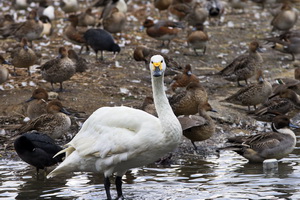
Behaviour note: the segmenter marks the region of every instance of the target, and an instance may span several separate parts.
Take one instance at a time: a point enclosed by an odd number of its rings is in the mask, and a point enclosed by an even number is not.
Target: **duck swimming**
[[[232,145],[221,149],[226,150],[226,149],[235,151],[235,152],[249,160],[249,162],[256,163],[260,163],[267,159],[273,159],[271,158],[280,159],[285,157],[294,150],[296,143],[296,138],[295,133],[288,128],[291,127],[300,128],[291,124],[289,118],[283,115],[274,117],[272,124],[272,131],[270,132],[260,133],[255,135],[249,136],[242,136],[230,138],[229,137],[228,142]]]

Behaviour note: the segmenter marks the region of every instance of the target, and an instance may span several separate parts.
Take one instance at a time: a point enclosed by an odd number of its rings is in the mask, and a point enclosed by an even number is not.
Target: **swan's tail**
[[[77,167],[75,166],[70,165],[69,161],[72,160],[76,159],[78,157],[76,151],[73,150],[75,150],[74,147],[70,146],[69,147],[60,151],[55,155],[53,156],[55,157],[63,153],[66,153],[66,157],[64,161],[52,171],[47,175],[47,178],[51,178],[59,174],[69,172],[72,167],[75,168]]]

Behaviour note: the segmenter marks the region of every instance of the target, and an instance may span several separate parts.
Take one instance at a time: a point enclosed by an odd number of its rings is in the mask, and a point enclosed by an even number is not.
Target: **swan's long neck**
[[[180,124],[171,107],[168,100],[166,95],[164,89],[163,75],[159,77],[153,77],[152,75],[152,81],[153,97],[156,110],[162,126],[166,135],[170,134],[171,137],[176,137],[172,139],[176,139],[180,140],[182,133],[181,125]],[[173,134],[176,133],[175,135]]]

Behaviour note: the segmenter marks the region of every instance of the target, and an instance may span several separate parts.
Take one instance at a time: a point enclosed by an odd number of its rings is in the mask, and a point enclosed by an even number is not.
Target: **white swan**
[[[180,142],[182,135],[181,125],[171,109],[163,87],[164,85],[163,78],[166,67],[164,59],[161,55],[156,55],[151,58],[150,65],[154,103],[158,114],[157,118],[141,110],[136,109],[123,106],[119,107],[102,107],[95,111],[85,122],[82,128],[74,138],[67,144],[68,148],[59,153],[66,152],[66,159],[46,177],[49,178],[59,174],[74,171],[80,171],[103,172],[105,177],[104,185],[108,199],[111,199],[109,178],[114,172],[116,175],[116,186],[118,198],[123,198],[121,177],[125,174],[128,169],[142,166],[153,162],[167,153],[173,150]]]

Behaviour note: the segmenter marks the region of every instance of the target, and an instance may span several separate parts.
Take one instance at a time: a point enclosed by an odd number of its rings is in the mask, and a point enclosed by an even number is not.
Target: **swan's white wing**
[[[161,125],[160,121],[155,117],[143,111],[123,106],[121,107],[103,107],[94,112],[86,121],[82,128],[72,140],[68,144],[69,147],[65,150],[68,154],[65,160],[54,170],[47,176],[48,178],[69,171],[103,171],[106,175],[110,175],[114,170],[125,171],[129,168],[139,166],[151,162],[154,158],[158,158],[155,153],[147,153],[153,151],[153,146],[156,146],[156,151],[160,151],[158,143],[162,143],[161,146],[165,146],[165,141],[163,137]],[[122,165],[117,164],[122,162]],[[130,166],[128,167],[128,162]]]
[[[94,156],[103,158],[118,154],[122,154],[123,152],[127,152],[126,157],[133,153],[134,154],[135,149],[147,149],[151,143],[157,141],[161,135],[161,125],[159,119],[145,112],[140,110],[123,106],[121,107],[103,107],[94,112],[86,121],[80,131],[69,144],[74,147],[80,156]],[[144,144],[145,148],[141,148]],[[160,134],[155,135],[156,132]]]

